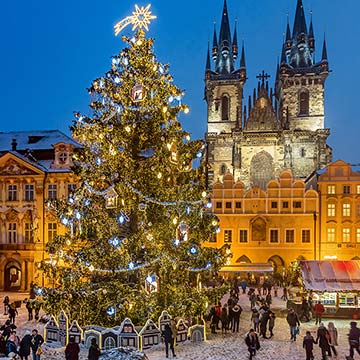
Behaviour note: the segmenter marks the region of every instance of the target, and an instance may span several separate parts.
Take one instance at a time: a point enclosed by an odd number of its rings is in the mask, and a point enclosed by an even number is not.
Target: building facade
[[[0,290],[15,291],[15,290],[28,291],[32,282],[47,286],[46,282],[36,264],[43,260],[50,260],[45,248],[47,242],[63,230],[55,215],[46,205],[48,201],[67,197],[76,188],[76,179],[70,170],[72,164],[71,157],[74,150],[80,146],[76,142],[59,131],[36,131],[32,132],[20,132],[0,133]]]
[[[320,174],[317,179],[318,190],[320,195],[321,239],[319,251],[321,260],[328,259],[350,260],[351,259],[360,260],[360,172],[353,170],[351,165],[343,161],[339,160],[327,166],[325,171]]]
[[[214,32],[212,55],[214,66],[211,65],[210,50],[208,48],[205,77],[205,97],[207,104],[206,160],[208,172],[208,185],[210,186],[229,172],[247,187],[256,185],[264,189],[269,181],[278,177],[283,169],[290,169],[294,177],[305,179],[313,172],[324,167],[331,162],[332,152],[326,141],[331,131],[325,127],[324,100],[325,82],[329,72],[326,44],[324,40],[321,61],[314,61],[315,41],[312,20],[308,31],[302,0],[298,0],[293,30],[287,25],[286,37],[282,49],[281,62],[278,66],[275,79],[274,90],[269,88],[269,75],[264,72],[257,76],[259,83],[247,102],[243,104],[244,88],[247,77],[244,44],[242,46],[239,66],[237,64],[238,52],[237,33],[231,34],[226,0],[225,0],[219,36]]]
[[[319,225],[317,220],[316,213],[319,206],[319,195],[314,189],[306,189],[304,180],[294,179],[290,170],[284,170],[280,175],[278,179],[269,181],[265,191],[256,185],[248,189],[243,182],[234,180],[233,175],[229,173],[225,174],[222,182],[216,182],[213,186],[213,211],[219,219],[219,233],[206,245],[220,247],[226,244],[230,244],[233,257],[229,266],[238,269],[241,264],[257,264],[272,263],[274,270],[280,271],[296,259],[314,259],[314,250],[317,246]]]

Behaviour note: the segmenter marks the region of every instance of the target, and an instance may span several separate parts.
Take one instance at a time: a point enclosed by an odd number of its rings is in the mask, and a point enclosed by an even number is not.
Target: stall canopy
[[[303,283],[306,290],[334,292],[341,291],[360,291],[360,261],[354,260],[347,261],[299,261],[302,274]]]
[[[267,272],[272,273],[274,270],[271,264],[269,263],[240,263],[238,264],[225,266],[221,268],[220,272],[239,272],[237,273],[244,272],[250,273],[253,272],[258,272],[263,273]]]

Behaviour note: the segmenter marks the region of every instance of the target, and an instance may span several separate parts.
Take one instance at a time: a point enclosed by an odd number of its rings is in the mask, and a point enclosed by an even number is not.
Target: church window
[[[335,185],[328,185],[327,188],[327,193],[330,194],[334,194],[336,193],[336,189]]]
[[[327,241],[330,242],[335,242],[335,228],[328,228],[327,231]]]
[[[343,242],[350,242],[350,228],[343,228]]]
[[[302,115],[304,116],[309,115],[309,95],[308,91],[301,91],[300,93],[299,100],[300,104],[299,105],[299,115],[302,116]]]
[[[306,229],[303,229],[302,232],[302,243],[310,243],[310,230]]]
[[[221,175],[224,175],[226,172],[226,166],[224,163],[221,167],[220,172]]]
[[[250,178],[252,185],[256,185],[261,188],[266,189],[267,184],[273,177],[273,159],[270,154],[262,150],[261,152],[257,154],[252,158],[251,163],[250,174]]]
[[[8,242],[9,244],[16,243],[17,241],[17,224],[15,223],[9,223],[8,226]]]
[[[279,241],[279,235],[278,237],[279,232],[278,229],[270,229],[270,243],[278,243]]]
[[[248,230],[244,229],[240,229],[240,243],[247,243],[248,241]]]
[[[301,148],[300,152],[300,156],[303,157],[307,156],[306,155],[306,151],[305,148]]]
[[[222,202],[216,202],[216,207],[217,209],[221,209],[222,207]]]
[[[336,214],[335,204],[328,204],[328,210],[327,208],[328,216],[330,217],[334,217]]]
[[[8,185],[8,201],[16,201],[17,199],[17,185]]]
[[[226,202],[225,207],[226,205],[226,209],[231,209],[232,207],[232,203],[230,202]]]
[[[350,189],[351,189],[349,185],[345,185],[344,187],[343,185],[343,194],[350,194]]]
[[[25,201],[34,201],[34,185],[32,184],[25,184],[24,189],[25,197]]]
[[[28,222],[24,224],[24,239],[25,243],[33,243],[34,241],[34,237],[32,225],[32,224]]]
[[[57,223],[53,222],[54,223],[48,223],[48,241],[52,241],[55,237],[57,234]]]
[[[232,230],[224,230],[224,242],[227,243],[231,243],[232,241]]]
[[[222,96],[221,106],[222,120],[225,121],[229,120],[230,101],[230,100],[227,94]]]

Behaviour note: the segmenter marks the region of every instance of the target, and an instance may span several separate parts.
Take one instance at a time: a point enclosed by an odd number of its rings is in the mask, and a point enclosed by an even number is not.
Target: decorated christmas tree
[[[201,158],[204,147],[203,141],[191,141],[189,133],[183,130],[177,118],[180,112],[188,113],[189,109],[182,101],[183,93],[173,82],[168,66],[158,62],[153,51],[153,39],[147,39],[142,28],[147,28],[147,23],[134,24],[135,36],[122,38],[126,45],[120,53],[112,58],[111,68],[105,75],[94,80],[88,90],[91,96],[91,117],[78,113],[71,129],[73,135],[83,147],[74,157],[74,173],[78,176],[79,186],[68,199],[49,204],[67,230],[66,235],[58,236],[47,245],[52,260],[41,264],[54,288],[37,288],[38,292],[43,294],[48,313],[56,313],[62,308],[82,324],[112,325],[117,323],[126,316],[139,323],[150,317],[156,318],[164,309],[177,316],[201,316],[207,304],[214,300],[214,291],[218,296],[221,289],[208,289],[203,283],[226,262],[227,248],[215,249],[202,246],[218,229],[217,219],[211,213],[211,203],[205,187],[205,172],[197,159]]]

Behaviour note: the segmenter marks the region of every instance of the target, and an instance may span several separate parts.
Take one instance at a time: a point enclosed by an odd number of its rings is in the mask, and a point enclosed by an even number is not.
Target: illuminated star
[[[137,5],[135,5],[135,10],[132,14],[132,16],[129,16],[125,18],[119,22],[114,26],[115,31],[115,35],[118,35],[124,28],[130,24],[132,24],[133,25],[132,30],[133,31],[137,28],[141,29],[143,28],[148,31],[149,30],[148,25],[150,24],[151,20],[156,19],[156,16],[152,15],[150,8],[151,4],[150,4],[145,7],[144,6],[140,7]]]

